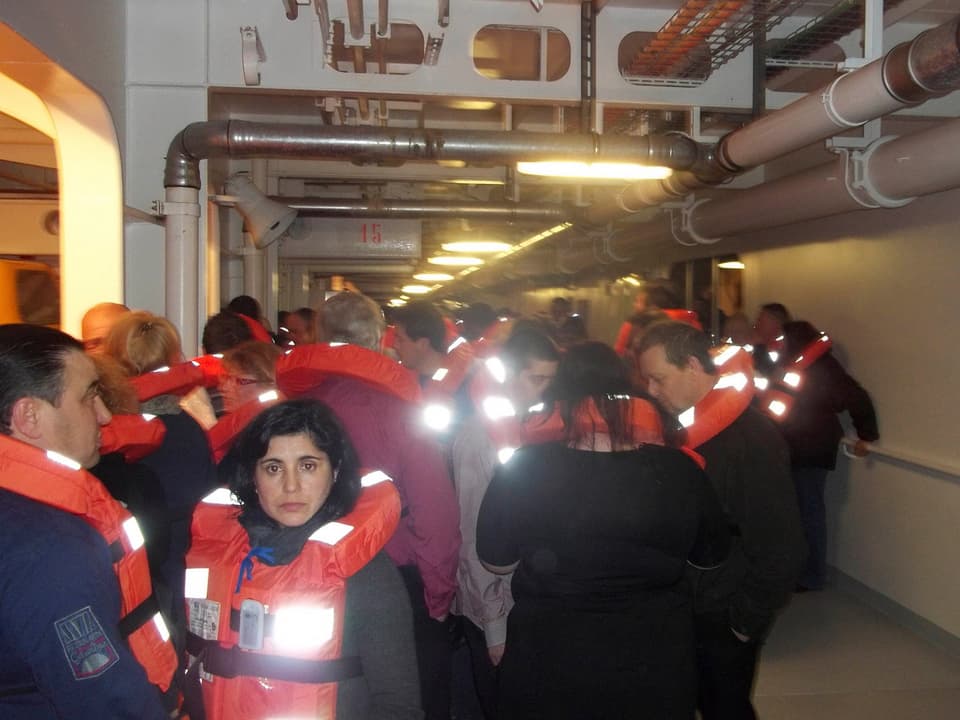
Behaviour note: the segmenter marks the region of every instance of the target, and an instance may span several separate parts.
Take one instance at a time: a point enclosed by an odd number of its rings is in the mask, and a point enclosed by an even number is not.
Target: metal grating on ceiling
[[[864,0],[842,0],[825,12],[806,23],[786,38],[767,45],[767,65],[766,76],[768,80],[783,72],[788,67],[833,67],[836,63],[828,61],[810,59],[812,54],[863,26],[864,18]],[[902,0],[884,0],[884,10],[888,11],[901,4]]]
[[[753,44],[757,32],[766,33],[804,4],[804,0],[688,0],[640,50],[624,68],[624,78],[632,84],[645,85],[689,86],[703,83],[712,72]]]

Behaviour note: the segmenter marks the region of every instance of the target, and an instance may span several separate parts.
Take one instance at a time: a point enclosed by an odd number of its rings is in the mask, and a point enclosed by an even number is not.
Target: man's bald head
[[[96,305],[87,310],[81,321],[81,332],[84,348],[87,353],[95,355],[103,353],[103,344],[106,337],[113,326],[121,317],[130,312],[129,308],[123,304],[111,302],[104,302]]]

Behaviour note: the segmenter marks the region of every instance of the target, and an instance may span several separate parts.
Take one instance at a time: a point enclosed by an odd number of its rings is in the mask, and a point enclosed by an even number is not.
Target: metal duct
[[[883,57],[857,70],[841,76],[828,86],[723,137],[709,161],[688,172],[676,173],[665,181],[645,181],[627,186],[614,199],[596,204],[585,213],[584,219],[590,223],[601,224],[642,208],[684,195],[698,187],[718,183],[743,171],[770,161],[813,143],[905,107],[918,104],[960,88],[960,16],[922,33],[912,41],[896,46]]]
[[[571,218],[573,211],[560,205],[497,203],[470,203],[435,200],[390,200],[381,198],[368,200],[272,197],[277,201],[297,210],[300,216],[373,218],[438,218],[471,219],[498,221],[543,221],[562,222]]]
[[[700,156],[700,145],[686,136],[674,134],[639,137],[615,135],[542,133],[515,131],[470,131],[390,128],[362,128],[289,124],[263,124],[237,120],[197,122],[187,126],[172,141],[168,150],[164,178],[165,187],[200,187],[199,161],[213,157],[335,159],[374,163],[386,160],[458,160],[488,165],[506,164],[521,160],[547,160],[560,156],[573,160],[601,160],[644,163],[682,170],[694,167]]]

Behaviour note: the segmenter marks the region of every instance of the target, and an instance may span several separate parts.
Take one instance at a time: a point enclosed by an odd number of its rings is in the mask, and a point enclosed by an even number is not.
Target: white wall
[[[923,198],[901,210],[859,213],[767,233],[779,243],[809,241],[803,245],[743,253],[746,309],[753,313],[762,302],[782,301],[797,319],[807,319],[834,337],[836,355],[870,392],[878,409],[882,446],[908,453],[936,464],[960,468],[955,431],[960,427],[960,373],[956,373],[956,354],[960,347],[960,324],[956,323],[960,220],[956,212],[960,191]],[[831,526],[831,562],[842,571],[953,634],[960,637],[960,568],[953,555],[960,542],[960,478],[876,458],[858,462],[841,461],[827,489]]]
[[[4,2],[0,8],[0,20],[11,27],[76,77],[101,95],[113,116],[115,128],[122,149],[124,142],[125,111],[124,98],[125,0],[85,0],[81,2],[64,2],[60,0],[31,0],[27,2]]]

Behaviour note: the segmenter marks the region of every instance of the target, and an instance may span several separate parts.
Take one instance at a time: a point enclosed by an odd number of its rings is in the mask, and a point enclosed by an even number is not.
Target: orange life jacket
[[[832,342],[826,334],[821,334],[819,338],[807,345],[799,355],[784,366],[782,370],[771,377],[762,394],[761,407],[766,414],[777,422],[781,422],[787,417],[795,404],[796,396],[802,386],[805,372],[811,365],[832,349]]]
[[[105,454],[116,452],[121,452],[127,462],[134,462],[143,458],[155,451],[162,445],[166,432],[166,427],[161,420],[152,415],[124,415],[114,414],[110,422],[101,428],[101,438],[100,453]]]
[[[263,393],[223,416],[207,432],[207,436],[215,462],[219,463],[229,450],[238,434],[258,415],[265,409],[279,402],[283,399],[279,392],[272,390]]]
[[[423,421],[428,428],[441,433],[448,430],[456,415],[454,397],[461,387],[467,381],[473,365],[474,353],[470,343],[461,337],[456,337],[449,346],[444,361],[444,366],[437,369],[433,375],[422,387]]]
[[[130,380],[136,390],[138,401],[143,402],[159,395],[170,394],[182,395],[199,386],[210,387],[218,384],[222,371],[222,355],[206,355],[169,367],[161,368],[135,377]]]
[[[202,664],[199,675],[207,720],[263,720],[267,718],[336,718],[337,681],[362,674],[358,658],[341,658],[346,580],[360,570],[384,547],[400,519],[400,495],[382,472],[364,475],[364,489],[353,511],[315,531],[291,564],[271,566],[257,562],[238,586],[238,575],[251,550],[246,530],[237,522],[238,509],[225,488],[214,492],[196,507],[192,527],[192,545],[187,557],[185,592],[189,629],[187,651]]]
[[[115,558],[113,568],[119,584],[121,603],[119,630],[126,638],[132,653],[144,668],[149,681],[165,692],[170,688],[178,663],[174,647],[152,591],[147,557],[142,535],[135,519],[112,497],[98,480],[83,470],[77,462],[56,453],[49,452],[5,436],[0,436],[0,487],[36,501],[82,518],[104,538]]]
[[[471,383],[471,394],[478,413],[494,443],[499,459],[504,463],[519,446],[557,441],[563,439],[567,433],[558,408],[547,408],[541,403],[527,410],[523,420],[504,391],[505,370],[499,358],[488,358]],[[663,444],[663,430],[659,415],[653,405],[640,398],[624,396],[622,400],[630,402],[629,417],[631,435],[636,444]],[[573,420],[583,432],[606,432],[606,424],[591,399],[580,408]]]
[[[681,414],[679,419],[686,432],[686,447],[694,449],[705,443],[727,427],[743,413],[751,403],[754,393],[752,356],[742,346],[728,345],[713,351],[714,363],[718,371],[718,379],[713,388],[693,407]]]
[[[422,388],[424,399],[431,401],[440,401],[449,400],[459,389],[465,381],[471,369],[474,358],[474,352],[469,342],[461,337],[457,337],[448,346],[443,366],[438,369]]]
[[[419,402],[421,393],[416,375],[392,359],[380,353],[354,344],[336,343],[319,343],[292,347],[276,361],[277,386],[288,396],[295,397],[320,384],[328,377],[349,377],[361,380],[410,402]]]

